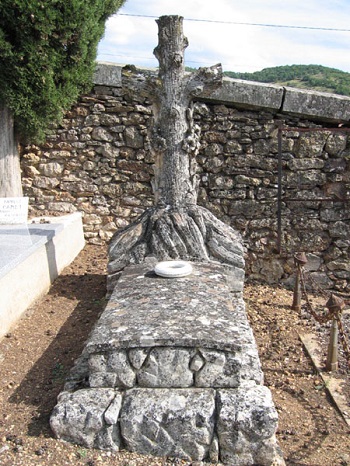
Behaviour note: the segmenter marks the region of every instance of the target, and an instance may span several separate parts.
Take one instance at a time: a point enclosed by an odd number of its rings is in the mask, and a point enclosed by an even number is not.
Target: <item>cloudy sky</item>
[[[318,64],[350,72],[350,0],[295,0],[288,2],[276,0],[128,0],[123,7],[107,21],[105,36],[99,45],[98,60],[140,66],[155,67],[159,64],[153,55],[153,50],[158,42],[158,29],[155,20],[158,16],[174,14],[184,17],[183,27],[185,36],[189,39],[189,45],[185,53],[185,65],[192,67],[208,66],[220,62],[225,71],[236,71],[251,72],[274,66],[297,64]],[[275,27],[280,25],[294,27]]]

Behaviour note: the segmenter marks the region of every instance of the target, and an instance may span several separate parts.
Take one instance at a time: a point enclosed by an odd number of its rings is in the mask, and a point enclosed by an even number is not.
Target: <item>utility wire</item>
[[[271,24],[261,23],[237,22],[230,21],[208,20],[204,19],[184,18],[185,21],[202,22],[209,23],[226,24],[263,27],[280,28],[298,29],[311,30],[332,31],[337,32],[350,32],[350,29],[333,28],[323,27],[302,26],[288,25]],[[117,16],[125,16],[134,17],[149,18],[158,19],[158,16],[145,15],[118,13]]]
[[[121,58],[126,60],[130,60],[139,59],[150,61],[155,63],[155,67],[159,66],[158,65],[157,58],[153,57],[126,55],[111,53],[102,52],[98,54],[98,58],[106,57]],[[208,66],[212,64],[212,61],[207,60],[205,61],[185,60],[185,66],[188,66],[192,64],[197,65]],[[254,69],[256,72],[256,67],[252,65],[243,64],[235,63],[235,67],[242,67]],[[221,63],[222,67],[228,66],[232,66],[227,63]],[[225,70],[228,71],[230,70]]]

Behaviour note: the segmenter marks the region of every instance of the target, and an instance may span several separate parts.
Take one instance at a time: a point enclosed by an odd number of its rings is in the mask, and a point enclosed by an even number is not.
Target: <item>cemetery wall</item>
[[[350,292],[350,264],[348,260],[350,241],[350,132],[339,131],[339,125],[350,120],[350,99],[341,97],[225,79],[223,88],[209,99],[198,99],[195,108],[195,122],[201,126],[201,146],[197,159],[200,181],[198,204],[206,207],[222,220],[241,232],[246,246],[246,273],[249,279],[272,283],[289,280],[294,272],[293,255],[300,250],[306,252],[309,260],[308,267],[315,282],[339,291]],[[150,142],[153,110],[152,97],[144,84],[150,71],[141,71],[113,66],[101,65],[95,78],[95,85],[90,94],[82,96],[79,101],[66,115],[61,125],[52,129],[44,145],[23,147],[21,158],[24,194],[30,198],[30,216],[60,215],[76,211],[82,212],[86,241],[95,244],[105,244],[116,230],[125,226],[153,203],[151,183],[154,163]],[[279,151],[278,125],[282,126]]]

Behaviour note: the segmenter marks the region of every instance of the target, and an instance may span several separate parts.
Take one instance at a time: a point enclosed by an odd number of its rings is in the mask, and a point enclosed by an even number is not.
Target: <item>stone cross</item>
[[[187,38],[183,34],[182,26],[183,18],[179,16],[162,16],[157,21],[159,28],[159,43],[154,52],[159,62],[159,78],[155,82],[155,123],[153,143],[153,149],[156,155],[156,161],[154,185],[156,204],[163,206],[179,207],[189,204],[196,204],[198,183],[194,158],[199,147],[200,128],[193,123],[192,100],[194,96],[209,94],[219,87],[222,82],[222,69],[220,63],[209,68],[201,68],[193,73],[185,73],[184,60],[184,51],[188,44]]]
[[[183,18],[179,16],[162,16],[157,21],[159,28],[159,42],[154,52],[159,61],[159,72],[156,78],[150,74],[145,76],[138,74],[133,84],[134,92],[146,93],[154,99],[154,123],[152,135],[152,150],[155,156],[155,162],[153,186],[155,197],[154,207],[146,210],[142,216],[125,229],[117,232],[112,238],[109,248],[109,270],[108,289],[112,291],[121,270],[130,263],[142,263],[150,255],[160,260],[177,259],[208,262],[213,260],[225,263],[233,270],[234,282],[238,276],[240,284],[244,273],[243,247],[240,235],[230,227],[219,220],[206,209],[197,205],[198,178],[196,172],[196,156],[199,149],[200,128],[193,121],[193,99],[199,95],[203,97],[210,94],[222,84],[222,69],[220,64],[207,68],[200,68],[192,73],[186,73],[184,65],[184,51],[188,44],[182,29]]]

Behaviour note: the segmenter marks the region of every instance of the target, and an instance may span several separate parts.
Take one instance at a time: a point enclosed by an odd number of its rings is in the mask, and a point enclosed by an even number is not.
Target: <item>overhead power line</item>
[[[276,24],[258,23],[242,22],[226,21],[212,20],[202,19],[188,18],[184,18],[185,21],[202,22],[206,23],[229,24],[233,25],[254,26],[260,27],[283,28],[295,29],[314,30],[328,31],[341,32],[350,32],[350,29],[335,28],[325,27],[299,26],[293,25],[282,25]],[[158,16],[145,15],[118,13],[117,16],[125,16],[134,17],[149,18],[158,19]]]
[[[153,57],[149,56],[143,56],[129,55],[113,53],[101,52],[103,53],[98,53],[99,57],[110,57],[117,58],[115,57],[122,58],[127,60],[134,59],[140,59],[150,61],[157,63],[157,60],[153,55]],[[186,60],[185,61],[186,67],[190,64],[209,65],[213,64],[212,63],[212,62],[208,60],[204,61]],[[252,65],[242,64],[238,63],[235,63],[235,67],[239,67],[243,66],[247,68],[257,69],[256,68],[256,67]],[[226,66],[229,64],[224,63],[220,63],[223,65],[221,66]],[[155,65],[158,66],[157,64]]]

